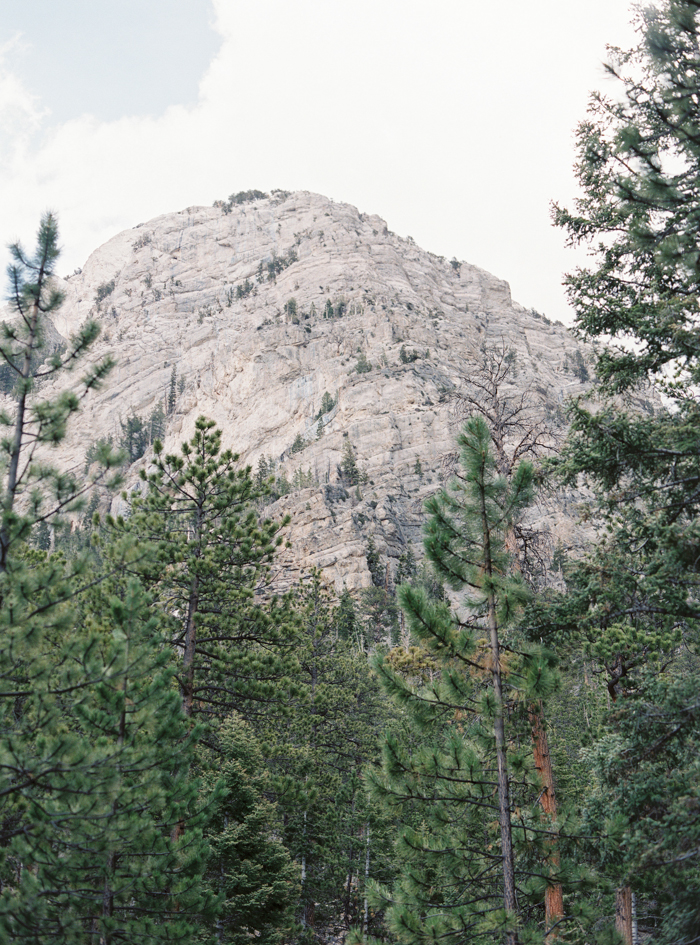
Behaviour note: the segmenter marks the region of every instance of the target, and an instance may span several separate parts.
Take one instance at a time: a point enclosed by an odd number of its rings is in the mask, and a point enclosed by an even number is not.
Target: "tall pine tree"
[[[459,439],[461,467],[449,490],[442,490],[427,503],[426,552],[438,575],[455,591],[466,591],[459,611],[429,599],[423,591],[404,585],[399,596],[411,629],[440,668],[431,680],[406,678],[380,659],[375,662],[385,687],[407,713],[414,727],[413,739],[386,738],[383,774],[372,776],[375,791],[390,806],[403,812],[409,824],[400,832],[398,852],[407,860],[404,875],[392,890],[377,888],[374,902],[388,906],[388,924],[403,943],[465,940],[517,942],[530,905],[538,900],[551,876],[546,868],[548,831],[541,829],[535,807],[537,778],[527,751],[516,747],[518,704],[546,696],[554,683],[550,654],[504,642],[504,634],[528,596],[522,577],[511,565],[504,538],[530,498],[532,468],[523,462],[509,481],[497,473],[487,423],[480,417],[471,417]]]
[[[597,513],[607,526],[607,537],[569,576],[571,597],[559,604],[549,629],[560,647],[572,640],[585,647],[605,675],[611,706],[595,753],[597,776],[586,810],[590,828],[603,836],[596,850],[600,864],[618,885],[618,929],[626,940],[631,937],[631,895],[645,896],[659,909],[660,941],[697,941],[700,934],[697,784],[693,755],[699,736],[696,691],[698,685],[700,521],[699,309],[700,255],[698,251],[700,192],[700,4],[695,0],[665,0],[638,13],[639,44],[629,51],[612,50],[609,71],[618,84],[615,96],[593,95],[587,119],[579,125],[577,174],[583,192],[573,211],[555,207],[555,221],[566,229],[571,243],[591,246],[591,263],[566,278],[580,333],[609,341],[598,357],[596,400],[571,406],[572,429],[560,466],[567,483],[583,477],[596,492]],[[665,395],[650,402],[649,386]]]

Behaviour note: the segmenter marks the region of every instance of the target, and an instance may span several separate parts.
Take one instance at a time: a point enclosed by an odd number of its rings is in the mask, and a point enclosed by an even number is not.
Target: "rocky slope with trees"
[[[486,349],[505,351],[512,363],[501,394],[527,398],[533,416],[560,430],[565,399],[588,388],[594,354],[561,325],[512,301],[507,283],[468,263],[441,258],[390,232],[383,220],[313,193],[238,193],[213,208],[196,207],[163,216],[119,234],[92,254],[82,270],[59,282],[67,297],[55,320],[58,331],[66,339],[91,317],[103,325],[96,352],[113,354],[116,364],[108,386],[87,405],[84,420],[61,448],[61,466],[78,470],[95,456],[95,443],[107,439],[126,447],[133,461],[128,482],[152,461],[151,440],[161,435],[168,451],[192,435],[197,416],[209,416],[223,429],[223,446],[233,448],[261,477],[275,476],[273,518],[290,512],[292,553],[282,560],[288,577],[312,566],[320,567],[338,590],[367,588],[372,582],[365,549],[369,536],[392,572],[411,540],[419,553],[423,500],[436,490],[450,464],[465,394]],[[575,540],[569,516],[540,508],[538,515],[566,545]]]

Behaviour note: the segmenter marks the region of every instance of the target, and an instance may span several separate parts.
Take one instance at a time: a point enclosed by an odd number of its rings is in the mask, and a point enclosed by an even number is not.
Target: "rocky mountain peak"
[[[556,416],[565,397],[581,388],[589,355],[565,328],[512,301],[508,283],[468,263],[437,256],[392,233],[382,219],[310,192],[277,192],[265,197],[251,191],[210,208],[196,207],[164,215],[115,236],[91,255],[82,270],[63,280],[67,299],[55,323],[60,334],[69,335],[89,316],[97,316],[104,325],[97,352],[112,351],[118,363],[106,387],[91,399],[63,450],[62,462],[81,469],[90,445],[101,436],[120,439],[127,416],[149,417],[160,404],[166,411],[165,448],[172,451],[193,432],[195,419],[203,413],[222,427],[224,445],[236,449],[244,463],[269,469],[291,488],[267,512],[292,511],[291,548],[283,565],[291,570],[317,565],[339,587],[359,588],[371,583],[365,551],[370,534],[385,563],[397,559],[410,541],[419,546],[422,502],[439,484],[455,435],[454,404],[484,350],[495,345],[512,352],[511,395],[527,391],[540,415]],[[356,463],[358,480],[342,473],[349,456]],[[130,468],[132,477],[149,459],[149,451]]]

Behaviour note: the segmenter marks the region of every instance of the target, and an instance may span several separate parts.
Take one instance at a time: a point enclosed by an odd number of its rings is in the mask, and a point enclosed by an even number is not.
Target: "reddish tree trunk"
[[[540,798],[540,804],[546,821],[552,824],[556,821],[557,807],[554,780],[542,705],[541,701],[530,705],[529,714],[534,752],[535,765],[541,776],[543,788]],[[547,931],[557,924],[564,914],[563,893],[561,883],[553,882],[545,889],[545,927]],[[555,838],[550,841],[551,850],[549,856],[550,869],[554,874],[558,870],[560,861]],[[546,941],[552,941],[557,935],[556,930],[546,936]]]
[[[632,916],[632,892],[629,886],[618,887],[615,896],[615,924],[616,930],[620,935],[625,945],[633,945]]]

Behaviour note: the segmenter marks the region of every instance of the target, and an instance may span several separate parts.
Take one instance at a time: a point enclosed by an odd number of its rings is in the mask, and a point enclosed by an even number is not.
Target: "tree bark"
[[[181,685],[181,690],[183,710],[186,717],[191,718],[193,710],[194,676],[196,645],[196,629],[195,616],[198,610],[199,600],[199,581],[195,575],[192,580],[188,604],[188,611],[185,626],[183,664],[183,671]]]
[[[540,798],[540,805],[546,820],[553,824],[556,820],[557,806],[553,773],[546,730],[544,724],[544,715],[541,701],[530,704],[529,713],[535,765],[542,779],[543,788]],[[558,936],[555,929],[551,934],[547,931],[557,924],[564,914],[563,893],[561,883],[554,882],[547,885],[545,892],[545,928],[547,932],[545,941],[551,942]],[[555,838],[548,842],[550,849],[549,857],[550,871],[555,873],[561,864]]]
[[[630,886],[624,886],[617,889],[615,895],[615,924],[616,930],[620,935],[625,945],[633,945],[632,912],[632,894]]]
[[[496,611],[496,604],[493,593],[489,591],[487,603],[492,662],[492,676],[496,708],[494,723],[498,778],[499,817],[501,837],[504,895],[504,907],[509,916],[515,917],[517,913],[517,902],[515,882],[514,854],[513,850],[509,788],[504,720],[504,710],[501,679],[500,652]],[[481,506],[485,569],[489,577],[492,577],[492,564],[490,532],[483,492]],[[518,937],[516,932],[506,932],[505,945],[516,945]]]

